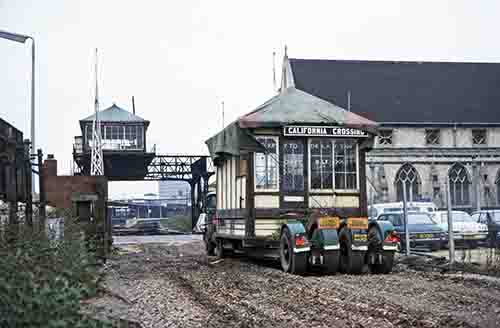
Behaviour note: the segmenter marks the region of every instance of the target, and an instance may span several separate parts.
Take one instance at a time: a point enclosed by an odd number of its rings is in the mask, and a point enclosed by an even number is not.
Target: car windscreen
[[[408,223],[411,224],[435,224],[427,214],[409,213],[411,214],[408,214]]]
[[[474,222],[473,218],[468,214],[464,212],[453,212],[452,215],[453,222]]]
[[[391,212],[399,212],[403,211],[403,209],[402,207],[398,207],[396,208],[388,208],[384,209],[384,213]],[[407,211],[420,211],[420,208],[416,207],[407,207]]]
[[[500,211],[493,211],[495,212],[490,212],[490,216],[492,217],[495,222],[500,224]]]
[[[402,221],[402,215],[399,213],[396,213],[392,214],[386,214],[382,215],[377,219],[380,221],[389,221],[395,226],[400,226],[403,224]]]
[[[452,212],[452,216],[453,222],[475,222],[473,218],[468,214],[464,212]],[[442,213],[440,216],[440,223],[448,223],[448,214],[446,213]]]

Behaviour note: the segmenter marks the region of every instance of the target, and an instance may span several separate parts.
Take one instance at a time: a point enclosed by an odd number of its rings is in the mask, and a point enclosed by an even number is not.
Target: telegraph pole
[[[447,206],[448,229],[449,249],[450,266],[454,265],[455,257],[455,247],[454,243],[453,226],[452,213],[451,202],[450,185],[448,180],[446,180],[445,183],[446,192]]]
[[[408,223],[408,213],[407,206],[406,185],[406,181],[402,181],[403,189],[403,210],[404,222],[405,234],[405,238],[406,256],[410,256],[410,237]]]

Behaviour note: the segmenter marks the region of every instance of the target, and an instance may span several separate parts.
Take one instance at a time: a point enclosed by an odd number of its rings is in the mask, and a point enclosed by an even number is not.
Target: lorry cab
[[[216,169],[216,204],[215,215],[206,231],[207,252],[222,256],[237,251],[278,258],[284,271],[294,273],[302,273],[312,266],[319,266],[329,273],[339,271],[351,273],[361,273],[368,265],[373,272],[389,272],[392,268],[393,254],[396,249],[396,238],[390,223],[369,222],[367,214],[366,175],[365,153],[371,149],[377,130],[376,123],[291,86],[253,111],[241,117],[206,142]]]
[[[194,228],[193,229],[193,233],[204,233],[208,225],[210,220],[212,219],[215,213],[216,209],[216,196],[215,192],[209,192],[206,196],[206,207],[204,212],[200,213],[196,224]]]

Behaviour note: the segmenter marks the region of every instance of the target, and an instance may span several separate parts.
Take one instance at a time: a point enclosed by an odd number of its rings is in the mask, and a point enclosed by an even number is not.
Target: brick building
[[[57,168],[57,161],[52,155],[48,155],[47,159],[44,161],[42,169],[42,174],[44,174],[44,189],[46,194],[47,204],[54,207],[62,209],[71,209],[73,206],[73,200],[75,196],[83,194],[94,194],[99,195],[102,201],[106,201],[108,193],[108,186],[106,177],[102,176],[76,176],[58,175]]]
[[[380,123],[380,134],[376,139],[374,148],[367,156],[368,195],[369,203],[401,200],[403,196],[403,182],[407,187],[408,200],[433,200],[439,208],[446,206],[445,182],[449,182],[453,207],[470,210],[476,207],[479,198],[482,207],[500,207],[500,63],[417,62],[295,59],[284,57],[281,88],[294,87]]]

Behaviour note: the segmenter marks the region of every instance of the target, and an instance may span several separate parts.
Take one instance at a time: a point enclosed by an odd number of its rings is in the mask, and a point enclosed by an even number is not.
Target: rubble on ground
[[[214,257],[205,256],[202,242],[195,241],[176,245],[140,245],[116,252],[105,268],[106,275],[101,296],[85,302],[85,311],[99,317],[127,320],[143,327],[286,327],[294,326],[321,327],[496,327],[500,319],[500,282],[475,277],[476,275],[447,274],[444,270],[423,272],[411,267],[424,265],[441,266],[440,260],[429,258],[399,259],[394,273],[387,275],[347,275],[339,274],[328,276],[317,274],[298,276],[283,273],[276,262],[250,260],[244,257],[226,258],[221,261]]]

